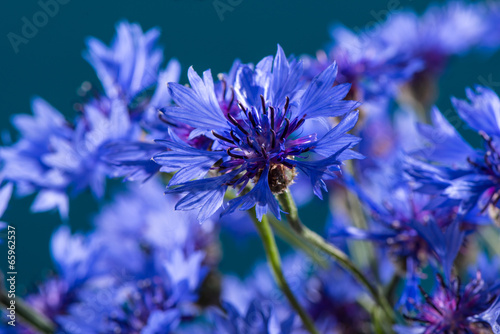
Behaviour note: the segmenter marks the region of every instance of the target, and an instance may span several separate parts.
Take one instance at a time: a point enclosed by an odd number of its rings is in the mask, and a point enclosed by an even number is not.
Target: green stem
[[[314,262],[324,269],[328,268],[328,263],[322,255],[323,253],[320,254],[307,243],[296,234],[290,230],[290,228],[281,222],[277,220],[270,218],[269,223],[276,232],[277,236],[290,245],[296,249],[300,250],[307,254]]]
[[[322,268],[328,268],[328,263],[322,255],[323,253],[320,254],[307,243],[293,232],[289,228],[287,225],[275,219],[271,218],[269,222],[278,237],[290,245],[294,248],[302,251],[307,254],[310,258]],[[235,192],[226,192],[225,198],[228,200],[235,198]],[[243,194],[249,191],[251,189],[248,187],[243,190]],[[251,217],[253,214],[249,212]]]
[[[286,212],[288,212],[287,218],[290,225],[294,231],[307,241],[332,257],[343,267],[353,275],[368,291],[374,300],[384,311],[387,317],[392,321],[395,319],[394,313],[392,308],[380,289],[379,289],[372,285],[361,271],[355,266],[344,252],[326,241],[319,235],[302,224],[298,215],[298,211],[292,196],[288,190],[279,195],[280,202]]]
[[[397,273],[394,273],[390,281],[385,288],[385,295],[387,299],[388,300],[392,300],[399,283],[401,280],[401,279],[400,275],[396,272]]]
[[[263,216],[261,222],[258,221],[253,211],[252,218],[263,243],[268,263],[272,272],[274,278],[278,286],[282,291],[292,306],[298,314],[307,330],[312,334],[319,334],[315,327],[313,322],[309,316],[301,306],[295,297],[288,284],[284,276],[281,265],[281,261],[279,253],[273,233],[268,221],[267,216]]]
[[[54,324],[46,317],[35,310],[30,306],[24,302],[21,298],[17,297],[15,299],[15,310],[16,314],[21,318],[28,324],[43,333],[49,334],[54,333]],[[11,299],[7,295],[3,288],[0,292],[0,303],[6,307],[10,307],[11,303]]]

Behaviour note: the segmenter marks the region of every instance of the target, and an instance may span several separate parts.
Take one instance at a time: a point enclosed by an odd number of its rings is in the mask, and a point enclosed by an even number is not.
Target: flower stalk
[[[328,242],[318,234],[304,226],[299,217],[297,207],[293,198],[288,190],[279,195],[279,200],[283,208],[288,214],[287,219],[292,229],[305,240],[329,255],[334,259],[345,269],[349,272],[365,287],[376,303],[383,309],[385,314],[390,321],[394,321],[395,317],[394,312],[391,306],[380,289],[372,285],[364,274],[355,266],[344,252]]]
[[[261,221],[259,223],[254,210],[251,215],[254,223],[261,239],[262,240],[268,263],[276,283],[288,300],[301,319],[306,329],[312,334],[319,334],[312,320],[305,310],[301,306],[291,290],[286,280],[282,269],[279,251],[273,233],[266,215],[263,216]]]

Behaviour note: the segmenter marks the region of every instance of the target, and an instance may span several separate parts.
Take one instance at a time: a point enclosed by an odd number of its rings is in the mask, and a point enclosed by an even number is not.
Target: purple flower
[[[437,276],[437,285],[433,293],[429,295],[420,287],[423,298],[423,302],[416,306],[416,310],[413,314],[404,316],[410,321],[418,324],[415,328],[411,329],[400,327],[399,333],[413,333],[415,329],[420,333],[430,334],[435,333],[479,333],[493,329],[488,323],[483,320],[484,314],[493,304],[498,295],[498,286],[491,288],[486,285],[482,279],[479,272],[476,278],[471,281],[463,288],[458,279],[453,280],[450,284],[446,284],[442,277]],[[499,329],[495,327],[495,332]]]
[[[465,234],[462,230],[460,222],[456,222],[457,210],[453,207],[438,209],[429,208],[434,200],[432,196],[415,192],[404,178],[401,168],[392,169],[385,166],[385,170],[368,172],[364,173],[366,178],[359,186],[351,180],[349,186],[357,193],[371,218],[369,230],[360,229],[353,226],[341,227],[331,231],[332,236],[374,241],[385,247],[394,260],[406,262],[410,260],[418,265],[437,259],[446,273],[450,273],[453,262],[462,244]]]

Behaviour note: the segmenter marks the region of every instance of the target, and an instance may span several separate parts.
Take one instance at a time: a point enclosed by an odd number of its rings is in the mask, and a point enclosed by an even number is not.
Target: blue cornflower
[[[116,269],[124,269],[138,275],[144,275],[147,271],[147,264],[152,254],[158,255],[158,260],[163,261],[163,257],[177,254],[177,250],[182,250],[182,253],[189,254],[201,250],[206,250],[205,264],[213,265],[219,262],[215,245],[215,227],[211,220],[202,225],[198,224],[195,215],[189,212],[174,211],[174,206],[177,198],[172,196],[158,197],[163,187],[157,180],[153,179],[142,185],[131,185],[125,193],[115,197],[113,202],[102,209],[94,221],[96,238],[102,240],[107,246],[106,251],[99,257],[106,262],[107,270]]]
[[[356,192],[370,217],[370,228],[366,230],[350,226],[331,231],[332,236],[341,236],[363,240],[371,240],[386,247],[393,259],[407,267],[416,269],[429,260],[437,260],[442,266],[447,276],[450,272],[453,262],[463,242],[465,234],[461,220],[457,222],[457,209],[452,207],[432,209],[428,208],[435,201],[432,196],[416,192],[405,178],[400,164],[392,168],[385,166],[383,170],[365,172],[365,180],[357,185],[352,179],[347,178],[349,187]]]
[[[150,329],[154,334],[158,328],[176,327],[182,317],[192,317],[198,313],[198,302],[202,299],[201,290],[202,285],[219,258],[213,234],[214,224],[198,224],[194,216],[184,212],[175,212],[173,198],[153,196],[162,190],[158,183],[149,182],[141,187],[131,185],[126,193],[116,197],[114,202],[104,207],[95,218],[95,230],[87,235],[72,234],[68,226],[62,226],[54,233],[51,243],[51,251],[57,274],[39,286],[36,292],[28,296],[27,300],[32,306],[55,322],[58,328],[70,333],[106,332],[120,329]],[[81,314],[90,314],[95,317],[90,321]],[[157,302],[158,297],[165,298]]]
[[[139,129],[130,119],[127,108],[121,100],[105,101],[101,100],[92,102],[84,106],[83,117],[77,119],[75,127],[70,138],[54,138],[50,143],[51,151],[44,155],[42,159],[53,170],[61,174],[66,181],[66,187],[76,195],[82,191],[89,187],[97,198],[102,198],[105,188],[106,177],[112,176],[112,169],[105,160],[107,145],[114,141],[129,138],[135,138],[139,136]]]
[[[392,47],[397,49],[399,53],[408,57],[423,60],[425,70],[435,73],[441,71],[447,60],[450,56],[463,54],[478,46],[486,34],[487,22],[484,18],[487,9],[481,4],[466,4],[458,2],[452,2],[444,6],[432,6],[420,17],[411,12],[401,12],[393,15],[383,24],[378,27],[372,32]]]
[[[11,146],[1,148],[0,155],[3,161],[2,174],[5,180],[14,184],[19,196],[39,192],[31,209],[36,212],[58,209],[63,218],[67,218],[69,207],[69,195],[76,195],[89,187],[96,198],[103,198],[106,178],[121,176],[143,180],[155,174],[161,168],[150,159],[153,155],[162,151],[164,147],[147,138],[155,132],[154,138],[160,138],[159,120],[157,116],[157,108],[171,103],[166,83],[179,80],[180,66],[175,59],[170,61],[164,71],[158,70],[163,58],[161,49],[156,46],[159,31],[155,28],[144,34],[138,25],[122,22],[117,27],[117,35],[110,49],[95,38],[89,39],[85,57],[94,66],[104,88],[104,94],[98,91],[92,91],[92,97],[77,105],[81,114],[72,122],[67,122],[61,114],[46,102],[39,98],[32,99],[33,116],[17,115],[12,121],[21,134],[19,141]],[[117,145],[122,148],[126,142],[127,151],[116,149]],[[148,90],[156,84],[154,93]]]
[[[96,99],[118,99],[126,105],[131,122],[138,124],[144,132],[137,135],[121,138],[116,138],[107,144],[102,159],[114,166],[113,174],[117,176],[124,176],[129,180],[137,180],[144,181],[158,172],[160,167],[150,159],[155,154],[162,151],[163,146],[154,143],[152,138],[162,138],[161,132],[165,133],[165,127],[158,118],[158,109],[172,103],[168,91],[167,82],[178,82],[180,74],[180,63],[175,59],[170,60],[164,70],[159,70],[163,57],[162,50],[157,44],[159,37],[159,29],[154,28],[144,33],[139,25],[126,22],[121,22],[116,26],[117,34],[109,48],[96,38],[89,38],[87,42],[88,49],[83,55],[94,68],[104,88],[104,95]],[[151,88],[156,85],[156,89],[151,93]]]
[[[302,63],[294,60],[288,61],[282,49],[278,46],[278,51],[273,63],[272,57],[266,57],[253,68],[247,65],[240,66],[236,75],[233,104],[240,108],[236,111],[222,108],[216,97],[213,80],[210,71],[204,72],[202,80],[191,67],[188,74],[192,89],[175,83],[170,83],[170,93],[178,107],[166,107],[163,114],[179,122],[196,128],[197,133],[204,133],[216,140],[210,150],[202,150],[188,145],[177,138],[161,141],[170,151],[155,155],[154,160],[163,166],[164,170],[177,171],[168,186],[168,193],[189,193],[178,202],[176,208],[182,210],[201,208],[198,218],[201,222],[214,214],[223,204],[223,198],[228,186],[242,190],[250,183],[255,185],[250,191],[230,201],[226,209],[226,214],[241,206],[243,211],[255,206],[259,220],[269,209],[277,217],[281,216],[279,206],[274,196],[286,190],[292,184],[298,169],[307,175],[314,187],[314,193],[321,198],[321,188],[326,189],[323,179],[335,177],[343,160],[362,157],[349,149],[359,142],[358,138],[346,134],[356,123],[359,113],[352,111],[358,106],[357,102],[343,100],[350,88],[348,84],[333,86],[337,72],[337,65],[333,64],[320,74],[308,85],[301,81]],[[302,134],[302,126],[306,120],[310,119],[346,115],[338,125],[319,138],[314,133]],[[313,160],[303,160],[312,153],[319,158]]]
[[[86,285],[91,281],[100,277],[105,273],[99,267],[100,256],[105,249],[104,245],[91,235],[86,236],[78,234],[72,235],[68,226],[62,226],[53,234],[51,242],[51,251],[54,263],[57,270],[57,276],[50,277],[37,287],[36,291],[30,294],[26,297],[26,301],[35,309],[53,321],[59,326],[57,319],[59,316],[68,312],[71,306],[79,301],[79,294]]]
[[[500,133],[499,121],[500,109],[500,100],[496,94],[488,88],[477,86],[475,91],[468,89],[467,96],[470,102],[464,100],[454,99],[452,101],[457,112],[469,127],[476,131],[483,137],[482,148],[476,149],[462,139],[459,133],[435,110],[434,115],[434,127],[426,126],[421,126],[421,135],[428,140],[429,147],[415,153],[418,159],[408,159],[408,172],[420,185],[420,191],[440,195],[439,203],[441,207],[453,205],[459,205],[459,213],[463,215],[474,209],[484,212],[490,207],[496,208],[500,199],[500,189],[499,185],[500,175],[498,168],[500,160],[498,144]]]
[[[421,60],[417,58],[410,59],[375,34],[369,32],[362,32],[358,35],[344,26],[338,25],[329,30],[332,37],[331,46],[325,51],[318,51],[316,58],[304,57],[305,69],[304,73],[305,77],[311,79],[335,61],[339,68],[339,73],[336,79],[337,83],[352,83],[350,95],[362,101],[370,101],[388,97],[392,98],[397,95],[399,86],[411,79],[414,74],[424,68]]]
[[[388,16],[387,20],[363,30],[354,32],[342,26],[338,25],[331,29],[332,41],[331,46],[324,51],[320,51],[315,59],[306,57],[306,75],[310,78],[335,60],[339,66],[339,75],[337,79],[338,83],[349,82],[353,84],[351,95],[362,101],[377,101],[381,98],[392,99],[397,96],[412,103],[417,102],[425,107],[435,99],[435,77],[440,75],[451,56],[462,55],[475,48],[486,46],[490,49],[497,49],[500,41],[496,38],[498,11],[494,5],[489,7],[483,4],[466,4],[459,2],[453,2],[444,6],[431,6],[420,18],[416,13],[408,11],[398,11]]]
[[[423,297],[423,301],[416,306],[416,310],[411,314],[405,316],[408,320],[419,324],[411,328],[407,328],[403,326],[396,326],[397,333],[423,333],[427,334],[436,333],[458,333],[462,334],[471,333],[481,333],[493,330],[498,333],[498,325],[490,326],[488,315],[494,313],[498,314],[498,307],[496,301],[499,294],[499,285],[488,287],[482,279],[479,271],[476,278],[472,280],[464,287],[461,286],[460,281],[456,279],[447,284],[441,276],[437,275],[437,285],[434,292],[430,295],[425,292],[423,288],[419,288]],[[492,306],[497,311],[493,311]]]
[[[115,332],[132,333],[138,332],[153,333],[174,331],[180,323],[182,318],[189,319],[200,313],[196,303],[200,297],[199,290],[206,274],[206,268],[202,263],[204,256],[204,252],[194,252],[188,255],[182,254],[177,250],[171,249],[175,254],[168,258],[158,259],[152,269],[145,273],[144,277],[133,275],[125,276],[125,281],[111,273],[97,281],[89,282],[84,288],[79,291],[77,302],[72,303],[66,313],[56,318],[58,323],[64,331],[71,333]]]
[[[92,37],[88,38],[87,43],[88,50],[84,53],[84,57],[94,68],[104,89],[107,96],[112,99],[117,98],[131,102],[136,95],[148,88],[156,84],[160,66],[163,60],[163,54],[162,49],[157,46],[160,32],[156,27],[144,33],[138,24],[133,24],[123,21],[116,26],[117,33],[110,47],[108,47],[98,39]]]
[[[3,164],[2,173],[4,180],[15,185],[17,194],[21,196],[29,195],[39,190],[39,192],[31,209],[35,212],[57,208],[63,217],[67,216],[68,210],[68,200],[65,190],[69,182],[61,171],[55,170],[45,160],[45,156],[52,152],[51,143],[55,141],[68,140],[72,137],[73,129],[66,121],[63,115],[42,99],[37,97],[32,100],[31,105],[34,116],[21,114],[14,116],[12,122],[21,134],[19,141],[10,146],[5,146],[0,149],[0,154]]]

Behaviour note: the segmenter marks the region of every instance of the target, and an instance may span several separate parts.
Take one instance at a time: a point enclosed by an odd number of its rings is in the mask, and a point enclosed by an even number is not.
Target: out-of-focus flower
[[[13,119],[13,123],[21,134],[20,140],[11,146],[1,148],[0,153],[3,163],[2,173],[4,180],[16,185],[16,194],[24,196],[39,190],[39,193],[31,209],[36,212],[57,208],[62,216],[66,216],[68,211],[68,199],[64,192],[67,182],[62,171],[54,170],[45,160],[45,156],[51,152],[51,142],[59,140],[70,140],[73,130],[61,114],[41,98],[34,98],[31,105],[34,115],[16,115]]]
[[[55,322],[60,329],[70,333],[111,332],[119,329],[123,332],[145,331],[155,333],[164,328],[176,329],[181,322],[196,317],[199,313],[201,300],[206,296],[217,295],[217,291],[205,293],[203,284],[219,259],[214,236],[214,226],[209,222],[200,226],[193,216],[188,213],[174,211],[172,199],[159,197],[155,195],[162,190],[156,182],[149,182],[142,187],[130,186],[126,194],[117,196],[115,203],[109,205],[95,218],[96,230],[87,235],[72,234],[67,226],[61,227],[53,236],[51,249],[58,275],[39,286],[38,291],[28,296],[27,300],[32,306]],[[214,303],[216,300],[204,300],[204,303]]]
[[[154,154],[162,151],[163,147],[152,142],[146,142],[147,134],[156,130],[160,123],[157,114],[157,109],[171,102],[167,89],[167,82],[178,81],[181,68],[176,60],[171,60],[164,71],[159,70],[163,58],[162,51],[157,45],[159,31],[155,28],[143,34],[139,25],[122,22],[117,27],[117,36],[109,48],[95,38],[89,38],[85,57],[95,69],[104,89],[104,93],[96,92],[78,108],[82,112],[71,124],[56,110],[40,98],[33,99],[32,106],[34,116],[18,115],[12,121],[21,134],[19,141],[11,146],[2,148],[0,154],[4,164],[2,174],[5,180],[14,184],[18,195],[26,195],[39,191],[32,208],[34,212],[58,209],[63,218],[67,218],[69,207],[68,195],[76,195],[89,187],[97,198],[102,198],[105,188],[105,182],[108,177],[127,176],[131,179],[146,179],[158,171],[160,167],[150,159]],[[127,151],[116,151],[116,142],[129,144]],[[129,148],[141,147],[141,156],[136,155],[137,151]],[[156,84],[155,92],[148,91]],[[120,169],[115,165],[120,161]]]
[[[418,160],[409,160],[407,170],[420,185],[419,191],[440,195],[440,199],[437,203],[442,207],[453,205],[459,205],[459,213],[463,215],[474,209],[484,212],[488,207],[497,208],[500,197],[500,189],[498,185],[500,174],[498,170],[500,156],[498,152],[498,143],[500,132],[498,125],[500,109],[500,100],[494,92],[487,88],[478,86],[475,91],[467,89],[467,96],[470,102],[453,98],[453,103],[458,113],[468,126],[479,133],[483,139],[482,147],[478,149],[471,147],[446,120],[435,110],[434,117],[434,127],[422,126],[421,131],[423,138],[427,138],[430,147],[416,153]],[[428,134],[434,134],[431,138]]]
[[[332,42],[326,51],[320,51],[315,59],[306,57],[306,77],[312,78],[335,60],[339,67],[338,83],[352,82],[351,96],[363,102],[380,101],[380,99],[393,99],[398,95],[415,100],[424,107],[429,107],[435,99],[435,78],[442,72],[450,57],[464,54],[474,49],[497,49],[500,43],[496,37],[498,29],[498,13],[497,5],[467,4],[460,2],[451,2],[444,6],[430,6],[420,18],[416,13],[408,11],[399,11],[388,16],[387,20],[373,27],[355,32],[337,24],[331,31]],[[411,94],[402,94],[402,88],[409,88],[404,91]]]
[[[479,45],[485,35],[488,22],[484,20],[486,9],[482,4],[467,4],[459,2],[451,2],[444,6],[430,6],[420,19],[416,14],[409,12],[398,13],[389,17],[386,23],[379,26],[372,32],[376,37],[380,38],[397,50],[398,53],[409,59],[420,59],[425,62],[424,69],[433,72],[440,71],[448,58],[453,55],[460,55]]]
[[[488,287],[481,278],[481,274],[479,272],[476,278],[471,281],[464,287],[461,286],[460,282],[457,278],[448,284],[444,281],[442,277],[437,276],[437,286],[432,294],[427,294],[421,287],[420,289],[423,296],[423,300],[416,308],[415,313],[404,316],[410,321],[418,324],[411,328],[399,326],[396,329],[398,333],[423,333],[427,334],[436,333],[481,333],[493,330],[496,334],[499,328],[497,323],[492,327],[489,323],[487,316],[494,312],[491,308],[493,305],[498,315],[499,308],[495,304],[498,297],[498,292],[499,286]]]
[[[144,33],[138,24],[133,24],[123,21],[118,24],[116,28],[117,33],[110,47],[108,47],[99,40],[93,37],[88,38],[87,43],[88,50],[84,53],[84,57],[93,67],[101,82],[107,96],[112,99],[121,99],[129,102],[138,94],[148,88],[156,84],[161,63],[163,60],[163,50],[158,47],[157,43],[160,33],[159,29],[154,28]]]
[[[377,100],[381,98],[394,97],[398,92],[398,87],[409,80],[413,74],[423,68],[423,62],[418,58],[409,59],[406,55],[399,53],[397,48],[380,38],[374,33],[364,32],[359,35],[343,26],[335,26],[331,31],[333,42],[328,52],[319,51],[316,58],[304,57],[305,69],[305,78],[311,79],[335,61],[339,68],[339,73],[336,79],[337,84],[352,83],[350,96],[363,102]]]
[[[216,329],[214,333],[228,334],[239,333],[257,334],[262,333],[271,333],[290,334],[294,333],[294,315],[292,314],[283,321],[279,321],[271,304],[257,300],[253,300],[249,305],[247,309],[242,312],[229,303],[225,302],[222,306],[226,314],[215,313],[215,325]]]

